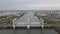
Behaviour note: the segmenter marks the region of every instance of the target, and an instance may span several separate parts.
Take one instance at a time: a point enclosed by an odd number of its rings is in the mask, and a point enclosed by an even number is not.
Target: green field
[[[0,24],[8,24],[12,23],[13,19],[18,18],[18,16],[13,16],[9,18],[7,18],[0,20]]]

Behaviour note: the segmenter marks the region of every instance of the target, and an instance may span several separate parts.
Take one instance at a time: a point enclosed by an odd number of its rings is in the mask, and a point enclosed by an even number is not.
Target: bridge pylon
[[[41,27],[43,30],[44,26],[44,20],[41,18],[40,18],[42,22],[41,23]]]
[[[30,24],[29,19],[27,19],[28,23],[27,27],[29,30],[30,27],[29,22]]]
[[[15,23],[16,19],[14,19],[13,22],[13,27],[15,30],[16,25],[15,27],[16,24]]]
[[[43,30],[44,27],[44,23],[42,22],[41,27]]]

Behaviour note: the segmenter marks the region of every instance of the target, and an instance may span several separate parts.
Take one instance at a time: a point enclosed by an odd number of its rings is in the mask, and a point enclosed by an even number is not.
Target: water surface
[[[44,30],[38,29],[28,29],[30,30],[26,29],[7,29],[3,30],[0,30],[0,34],[59,34],[57,32],[52,29],[42,29]]]

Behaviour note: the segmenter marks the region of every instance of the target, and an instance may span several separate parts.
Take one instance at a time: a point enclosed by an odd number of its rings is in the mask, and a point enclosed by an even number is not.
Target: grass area
[[[12,23],[13,19],[17,18],[18,19],[25,14],[21,14],[20,16],[12,16],[9,18],[7,18],[0,20],[0,24],[8,24]]]
[[[51,24],[52,23],[56,23],[56,21],[50,18],[43,18],[45,23]]]
[[[0,24],[7,24],[12,23],[12,21],[13,19],[19,17],[17,16],[13,16],[9,18],[7,18],[0,20]]]
[[[60,23],[60,17],[59,19],[57,18],[52,18],[48,17],[46,18],[42,18],[44,19],[44,23],[49,23],[47,24],[56,23]]]
[[[37,15],[38,19],[42,18],[44,21],[44,23],[52,24],[53,23],[60,23],[60,18],[56,17],[58,18],[54,17],[50,17],[46,16]]]

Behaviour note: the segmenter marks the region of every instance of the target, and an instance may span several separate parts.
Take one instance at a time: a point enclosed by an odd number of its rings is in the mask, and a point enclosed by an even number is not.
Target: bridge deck
[[[3,25],[5,24],[0,24],[0,27],[13,27],[13,25],[11,24],[7,24]],[[50,25],[48,24],[44,24],[44,27],[56,27],[54,26],[59,27],[60,27],[60,24],[59,26],[51,24]],[[30,27],[41,27],[41,25],[39,24],[30,24]],[[20,24],[15,27],[27,27],[28,24]]]

